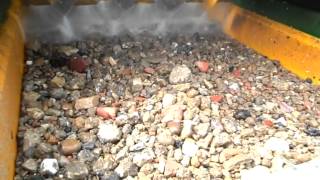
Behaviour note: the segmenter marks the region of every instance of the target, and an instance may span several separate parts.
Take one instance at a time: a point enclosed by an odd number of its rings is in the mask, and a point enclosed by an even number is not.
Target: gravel
[[[99,126],[99,130],[97,134],[98,137],[100,141],[104,143],[107,142],[114,142],[120,140],[122,133],[120,129],[115,125],[111,124],[100,124]]]
[[[92,37],[82,41],[58,44],[35,41],[38,48],[27,47],[25,73],[23,85],[20,119],[18,133],[18,150],[15,179],[31,178],[36,179],[165,179],[171,178],[218,179],[232,179],[249,178],[256,174],[271,174],[306,163],[320,155],[320,125],[318,121],[320,114],[320,98],[317,87],[298,78],[280,66],[278,62],[271,61],[218,32],[213,33],[157,36],[147,34],[139,35],[124,34],[116,37],[102,38]]]
[[[22,165],[23,168],[31,172],[35,172],[34,173],[36,172],[38,168],[38,164],[37,164],[36,160],[33,159],[29,159],[25,161]],[[45,168],[44,166],[43,168]]]
[[[190,157],[191,157],[195,156],[199,148],[198,145],[196,145],[195,141],[192,139],[189,138],[185,140],[183,145],[182,146],[182,153],[187,156]]]
[[[40,166],[40,170],[39,170],[41,174],[46,175],[54,175],[59,171],[59,167],[58,162],[56,159],[45,159],[41,162]]]
[[[190,69],[185,65],[178,65],[180,66],[175,66],[172,70],[169,76],[169,82],[173,84],[184,83],[189,81],[191,77],[192,73]]]
[[[68,179],[84,179],[82,178],[88,176],[89,172],[86,164],[85,164],[81,162],[74,161],[66,165],[65,170],[65,177]]]

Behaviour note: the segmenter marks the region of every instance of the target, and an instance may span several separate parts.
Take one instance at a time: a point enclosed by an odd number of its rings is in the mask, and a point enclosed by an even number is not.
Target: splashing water
[[[75,6],[69,13],[62,16],[58,14],[51,6],[32,6],[27,9],[24,22],[27,39],[38,38],[50,41],[69,41],[77,39],[83,39],[90,35],[95,34],[106,36],[114,36],[123,33],[128,33],[137,34],[145,32],[153,34],[184,33],[206,32],[209,26],[214,25],[208,20],[206,12],[202,8],[201,4],[195,3],[185,3],[173,10],[166,10],[154,4],[149,4],[143,3],[133,6],[126,10],[120,10],[112,6],[110,2],[100,1],[97,5]]]
[[[68,18],[65,16],[62,17],[62,22],[63,23],[59,24],[59,30],[63,33],[64,37],[68,40],[71,40],[75,38],[74,36],[73,29]]]

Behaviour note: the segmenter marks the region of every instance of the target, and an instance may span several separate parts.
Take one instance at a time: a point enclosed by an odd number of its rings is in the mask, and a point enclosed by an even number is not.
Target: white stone
[[[268,180],[270,175],[270,171],[267,167],[263,166],[259,166],[261,165],[257,166],[249,170],[244,170],[240,172],[241,176],[241,180],[251,180],[255,179],[264,180]]]
[[[45,159],[41,162],[40,169],[41,174],[45,174],[54,175],[59,171],[59,167],[58,162],[56,159]]]
[[[37,170],[37,165],[38,167],[36,160],[34,159],[29,159],[25,161],[22,165],[23,168],[31,172],[36,172]]]
[[[265,109],[270,111],[274,109],[274,108],[278,106],[276,103],[270,102],[266,102],[264,106]]]
[[[158,166],[158,170],[160,173],[164,173],[165,167],[165,163],[166,163],[165,159],[161,158],[160,158]]]
[[[174,140],[172,135],[170,131],[171,130],[164,129],[166,130],[161,131],[163,132],[158,133],[157,138],[157,140],[160,144],[165,145],[172,145],[174,144]]]
[[[190,81],[192,73],[190,69],[185,65],[179,65],[175,67],[174,67],[171,72],[169,78],[170,83],[173,84],[184,83]]]
[[[79,50],[79,49],[69,46],[61,46],[59,49],[59,51],[64,53],[65,55],[70,56],[73,54],[77,53]]]
[[[211,110],[212,110],[211,114],[216,117],[219,117],[220,116],[219,109],[219,105],[214,103],[211,103]]]
[[[286,125],[288,124],[285,118],[283,117],[278,118],[277,121],[276,119],[274,123],[284,126],[288,126]]]
[[[125,159],[121,161],[118,166],[114,171],[122,178],[124,178],[128,176],[132,176],[136,175],[138,168],[131,160],[132,159]]]
[[[110,56],[110,57],[107,58],[110,65],[113,66],[117,65],[117,61],[113,59],[114,58]]]
[[[183,146],[182,147],[182,153],[185,155],[190,157],[195,156],[198,151],[199,148],[194,141],[195,140],[190,139],[186,139],[184,142]]]
[[[182,160],[183,156],[182,150],[180,149],[176,149],[174,152],[174,157],[176,161],[178,161]]]
[[[263,147],[257,147],[257,152],[261,158],[262,156],[263,158],[268,156],[270,153],[270,151],[269,151]]]
[[[115,125],[111,124],[104,123],[106,124],[100,124],[99,126],[99,130],[97,135],[101,142],[114,142],[120,140],[122,134],[121,130]]]
[[[31,66],[33,63],[33,61],[29,60],[27,60],[26,63],[26,65]]]
[[[271,166],[272,171],[277,171],[283,169],[283,168],[285,164],[286,163],[284,158],[280,157],[276,156],[278,157],[274,157],[272,160],[272,168]]]
[[[250,169],[245,171],[241,172],[241,180],[250,180],[254,179],[265,180],[271,180],[269,179],[276,180],[281,180],[288,179],[292,180],[313,179],[319,179],[320,164],[320,160],[318,157],[317,159],[311,160],[311,161],[289,167],[286,167],[280,170],[274,172],[268,173],[267,169],[262,167]]]
[[[134,78],[132,81],[132,91],[134,92],[138,92],[142,90],[143,88],[143,83],[141,79],[142,78]]]
[[[238,91],[240,89],[238,84],[236,83],[232,83],[229,85],[229,89],[236,91]]]
[[[210,123],[202,123],[198,124],[198,125],[194,127],[194,129],[196,133],[197,134],[201,137],[205,137],[208,133],[210,127]]]
[[[184,156],[181,162],[181,163],[184,167],[188,167],[190,163],[191,158],[188,156]]]
[[[232,141],[232,140],[229,134],[225,132],[221,132],[223,133],[220,133],[216,135],[215,136],[212,142],[212,144],[218,147],[223,146],[224,146],[231,143]]]
[[[172,94],[165,94],[162,100],[163,109],[164,108],[165,108],[169,106],[174,104],[176,101],[176,96]]]
[[[191,120],[184,120],[183,123],[183,128],[181,132],[181,136],[182,138],[186,138],[192,135],[193,129],[192,131],[193,123]]]
[[[155,155],[152,149],[150,148],[148,149],[146,149],[141,152],[134,155],[133,160],[133,164],[134,162],[137,166],[141,167],[146,163],[152,161],[155,157]]]
[[[280,152],[288,152],[290,148],[288,142],[280,138],[272,137],[266,141],[264,147],[266,149],[271,151]]]

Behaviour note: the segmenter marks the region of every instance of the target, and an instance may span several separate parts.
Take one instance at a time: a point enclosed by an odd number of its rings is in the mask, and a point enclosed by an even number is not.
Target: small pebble
[[[208,72],[209,68],[209,63],[206,61],[197,61],[195,64],[198,68],[200,72],[204,72],[204,73]]]
[[[172,145],[174,144],[174,140],[170,131],[168,130],[164,130],[157,135],[157,139],[160,144],[167,145]]]
[[[282,139],[273,137],[272,137],[266,141],[264,146],[265,148],[266,149],[271,151],[280,152],[288,152],[290,149],[290,144],[286,141]]]
[[[169,79],[170,83],[173,84],[184,83],[190,81],[191,74],[191,70],[185,65],[179,65],[175,67],[174,67],[170,74]]]
[[[98,107],[96,110],[96,114],[99,116],[103,117],[105,119],[114,119],[117,115],[118,109],[114,107]]]
[[[69,68],[73,71],[75,71],[79,73],[83,73],[87,68],[88,67],[88,63],[83,58],[77,57],[78,58],[74,58],[70,60],[69,64]]]
[[[191,157],[195,156],[198,151],[199,148],[198,145],[196,145],[195,141],[189,138],[185,140],[182,147],[182,151],[184,155]]]
[[[87,109],[94,107],[96,107],[98,105],[99,101],[99,96],[94,96],[85,98],[78,99],[75,103],[75,108],[76,110]]]
[[[310,136],[320,136],[320,129],[315,128],[313,127],[307,126],[305,130],[305,133]]]
[[[40,172],[41,174],[50,175],[54,175],[59,171],[59,167],[58,162],[56,159],[45,159],[41,162],[40,167]]]
[[[87,167],[84,163],[75,161],[72,162],[66,165],[65,170],[65,174],[66,178],[71,179],[82,179],[87,177],[89,173],[89,171]]]
[[[103,142],[115,142],[121,139],[122,134],[121,130],[115,125],[111,124],[100,124],[99,126],[99,130],[97,136],[98,136],[100,141]]]
[[[35,173],[37,171],[38,167],[38,166],[37,162],[33,159],[29,159],[25,161],[22,165],[23,168],[31,172]]]
[[[246,110],[238,110],[234,113],[233,117],[236,119],[240,120],[244,120],[249,117],[251,117],[251,115],[250,111]]]
[[[78,140],[72,139],[67,139],[61,142],[61,152],[65,155],[70,155],[75,152],[78,152],[81,148],[81,144]]]

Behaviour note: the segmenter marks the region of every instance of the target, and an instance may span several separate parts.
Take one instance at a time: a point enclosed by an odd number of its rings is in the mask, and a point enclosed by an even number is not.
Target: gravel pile
[[[26,51],[26,62],[18,137],[18,151],[15,180],[26,179],[113,179],[240,179],[243,170],[259,167],[265,171],[277,171],[286,167],[306,162],[319,156],[320,134],[319,124],[320,102],[318,87],[311,85],[309,81],[303,81],[284,69],[276,61],[271,61],[221,34],[216,32],[212,34],[205,34],[155,36],[146,34],[133,36],[124,34],[118,37],[75,42],[67,44],[30,43]]]

